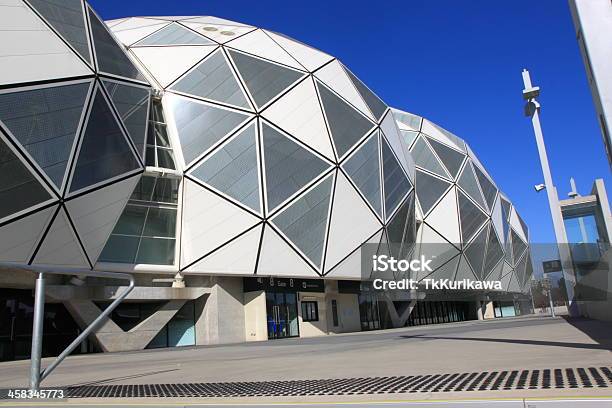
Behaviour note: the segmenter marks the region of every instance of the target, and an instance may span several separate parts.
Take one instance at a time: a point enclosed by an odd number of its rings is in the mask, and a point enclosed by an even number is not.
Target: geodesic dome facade
[[[529,248],[529,232],[527,226],[509,200],[499,189],[484,167],[464,140],[424,118],[405,112],[393,109],[393,113],[402,136],[403,143],[408,147],[415,162],[415,172],[418,228],[417,242],[429,244],[439,256],[435,259],[436,270],[430,275],[438,278],[484,280],[500,280],[505,291],[518,292],[525,290],[533,272]]]
[[[10,6],[1,6],[0,20],[8,29],[0,33],[0,56],[11,62],[0,67],[0,117],[4,172],[0,190],[6,199],[0,205],[0,262],[155,272],[248,276],[252,275],[360,279],[360,248],[363,243],[399,242],[409,245],[437,238],[457,249],[433,274],[463,276],[470,270],[477,278],[500,276],[506,290],[519,291],[526,280],[527,249],[518,246],[527,242],[527,228],[464,143],[427,121],[391,109],[336,58],[280,34],[213,17],[136,17],[102,22],[86,3],[79,1],[11,0]],[[492,244],[479,262],[471,242]],[[504,230],[500,243],[505,261],[499,262],[493,232]],[[474,183],[461,181],[470,168],[482,193],[474,197]],[[423,162],[423,145],[434,153]],[[498,198],[491,199],[488,179]],[[443,151],[436,142],[462,157]],[[450,197],[460,200],[453,208]],[[416,170],[412,156],[419,158]]]

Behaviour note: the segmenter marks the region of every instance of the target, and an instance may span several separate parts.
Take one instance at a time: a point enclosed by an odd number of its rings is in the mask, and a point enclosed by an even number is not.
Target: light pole
[[[544,179],[544,184],[547,194],[557,244],[564,277],[566,284],[566,289],[569,302],[568,311],[571,317],[578,315],[577,306],[574,301],[574,289],[575,281],[572,261],[566,233],[561,211],[558,200],[558,196],[556,188],[553,183],[545,146],[539,117],[540,109],[540,105],[536,99],[539,95],[540,91],[539,87],[532,86],[529,72],[524,68],[522,75],[524,84],[523,97],[526,101],[525,110],[525,115],[531,117]]]

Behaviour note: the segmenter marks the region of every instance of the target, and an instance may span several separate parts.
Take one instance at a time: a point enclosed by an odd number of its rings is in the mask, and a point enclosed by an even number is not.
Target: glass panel
[[[218,50],[202,62],[193,70],[177,82],[171,89],[182,92],[249,109],[249,106],[245,96],[221,50]]]
[[[0,119],[36,162],[45,172],[57,187],[61,187],[63,181],[67,163],[75,138],[86,99],[90,82],[77,84],[2,94],[0,96]]]
[[[221,148],[216,151],[197,167],[193,170],[192,175],[256,211],[260,210],[259,185],[259,176],[257,159],[256,130],[255,124],[253,123]]]
[[[50,25],[58,31],[70,45],[74,47],[76,50],[86,61],[91,62],[91,59],[88,42],[88,36],[84,20],[83,8],[81,0],[29,0],[30,5],[36,9],[47,21]]]
[[[135,263],[155,264],[162,265],[170,265],[174,264],[175,241],[174,239],[152,238],[142,238]]]
[[[130,86],[104,80],[102,80],[128,132],[128,134],[135,146],[138,153],[142,157],[148,118],[147,119],[150,96],[149,90],[140,87]]]
[[[592,213],[587,215],[570,218],[565,218],[564,221],[567,232],[567,237],[570,244],[595,244],[600,242],[600,236],[597,227],[597,222],[595,217]]]
[[[152,194],[155,187],[156,179],[155,177],[147,176],[142,176],[135,188],[132,195],[129,199],[134,200],[151,201]]]
[[[193,301],[188,301],[172,318],[167,324],[168,332],[168,344],[170,347],[179,346],[186,346],[195,345],[195,310]]]
[[[156,179],[156,183],[151,197],[151,201],[156,202],[178,204],[178,188],[179,180],[175,179],[161,177]]]
[[[428,139],[431,146],[451,175],[456,178],[465,157],[462,153],[450,148],[443,144],[437,141],[432,139]]]
[[[485,226],[478,234],[466,249],[464,253],[477,277],[480,279],[484,279],[483,272],[483,266],[485,255],[485,247],[487,240],[487,233],[489,228]]]
[[[410,232],[414,227],[414,219],[412,215],[414,201],[409,197],[401,206],[387,226],[387,235],[392,253],[397,259],[407,259],[409,251],[410,251],[414,243],[414,234]]]
[[[445,178],[448,178],[448,176],[442,167],[442,166],[438,160],[434,155],[425,141],[421,136],[417,141],[412,150],[412,154],[415,164],[420,167],[438,175]]]
[[[356,88],[361,95],[363,99],[370,109],[376,119],[380,120],[387,107],[385,103],[376,95],[360,80],[349,70],[344,67],[348,75]]]
[[[5,143],[0,138],[0,172],[3,176],[0,180],[0,219],[20,211],[45,201],[51,198],[49,194]]]
[[[479,188],[474,174],[472,168],[471,162],[468,162],[464,168],[462,173],[458,181],[458,185],[475,201],[483,207],[481,208],[487,208]]]
[[[159,148],[157,150],[157,167],[175,170],[176,169],[173,152],[170,150]]]
[[[165,122],[162,105],[160,100],[158,99],[153,99],[152,101],[151,116],[151,120],[155,121],[156,122],[165,123]]]
[[[519,258],[523,253],[527,246],[517,234],[516,234],[513,229],[511,233],[512,237],[512,249],[513,255],[515,262],[519,260]]]
[[[167,128],[165,124],[155,123],[153,126],[154,137],[152,141],[147,143],[157,146],[161,147],[170,148],[169,137],[168,139]]]
[[[443,196],[450,184],[442,180],[418,170],[416,172],[416,178],[415,182],[416,194],[424,214],[427,214],[436,202]]]
[[[495,197],[497,193],[497,189],[494,185],[484,174],[478,167],[479,166],[474,166],[475,172],[478,179],[480,183],[481,188],[489,208],[492,208]]]
[[[380,178],[380,163],[378,143],[378,133],[376,133],[345,162],[343,167],[349,176],[356,185],[359,190],[365,197],[372,206],[378,215],[382,217],[381,189]]]
[[[296,192],[329,167],[327,163],[307,150],[264,123],[263,128],[263,146],[264,150],[268,204],[270,211]]]
[[[185,160],[188,164],[219,141],[242,122],[246,120],[248,116],[244,114],[204,104],[193,102],[181,97],[176,96],[170,99],[170,107],[173,111],[177,130]]]
[[[151,237],[176,237],[176,216],[177,212],[175,209],[157,208],[151,207],[149,210],[143,235]]]
[[[75,168],[70,191],[75,191],[136,169],[140,166],[102,94],[98,91],[95,97]]]
[[[176,23],[172,23],[146,37],[134,45],[135,46],[166,45],[214,45],[215,43],[200,35]]]
[[[422,122],[422,117],[406,112],[399,111],[392,108],[392,112],[394,116],[398,121],[415,130],[420,130]]]
[[[138,206],[128,204],[124,210],[113,231],[113,234],[132,235],[141,236],[147,214],[148,207]]]
[[[418,135],[418,131],[414,131],[402,130],[400,128],[400,134],[402,137],[402,139],[406,146],[410,147]]]
[[[373,125],[370,121],[355,109],[346,103],[339,97],[322,85],[317,80],[317,85],[334,144],[340,158],[348,151],[368,132],[372,129]]]
[[[99,258],[100,261],[105,262],[133,263],[138,249],[140,238],[138,237],[115,235],[111,235],[108,240]]]
[[[463,242],[468,242],[471,237],[486,220],[486,215],[480,211],[460,190],[458,195],[460,222]]]
[[[326,231],[333,179],[333,175],[329,175],[324,181],[292,203],[276,216],[273,218],[273,222],[317,267],[321,266]]]
[[[304,75],[303,73],[253,57],[230,50],[228,50],[238,70],[257,106],[261,107],[267,103]]]
[[[298,326],[297,301],[297,297],[295,293],[286,293],[286,298],[287,312],[288,336],[294,337],[299,335]]]
[[[382,142],[383,173],[384,177],[385,208],[387,217],[389,217],[411,188],[411,185],[407,177],[400,166],[391,149],[384,138],[381,138]]]
[[[146,152],[146,158],[145,162],[147,167],[148,166],[157,167],[156,153],[156,149],[153,147],[148,147],[147,145]]]
[[[124,52],[119,45],[107,30],[104,23],[100,21],[93,11],[88,6],[88,10],[92,33],[98,65],[100,70],[109,73],[146,82],[145,78],[141,74]]]
[[[487,253],[483,272],[483,276],[487,276],[491,271],[492,273],[493,268],[503,256],[503,251],[501,245],[494,228],[491,228],[489,235],[488,243],[487,248]]]

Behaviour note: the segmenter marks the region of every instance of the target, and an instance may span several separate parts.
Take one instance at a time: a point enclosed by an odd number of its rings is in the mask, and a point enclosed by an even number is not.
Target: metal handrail
[[[86,269],[71,269],[48,266],[39,266],[8,263],[0,263],[0,268],[8,268],[30,272],[38,273],[39,275],[36,281],[32,343],[30,378],[30,389],[38,390],[42,381],[49,376],[54,369],[90,334],[94,331],[129,294],[136,285],[132,274],[116,272],[94,271]],[[129,281],[129,285],[93,322],[89,324],[77,338],[48,366],[41,373],[40,369],[41,365],[42,337],[44,317],[45,274],[62,275],[72,275],[115,278]]]

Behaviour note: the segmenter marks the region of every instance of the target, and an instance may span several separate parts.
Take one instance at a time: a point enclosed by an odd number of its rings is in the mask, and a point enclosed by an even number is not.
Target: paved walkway
[[[255,381],[366,377],[509,370],[612,366],[612,324],[588,320],[572,320],[532,317],[429,326],[301,339],[292,339],[219,346],[181,348],[119,353],[80,355],[68,358],[44,383],[45,387],[88,385]],[[29,361],[0,363],[0,387],[5,388],[27,386]],[[612,395],[612,389],[593,389],[575,395]],[[552,390],[534,396],[554,395]],[[49,363],[50,359],[45,359],[43,366]]]

